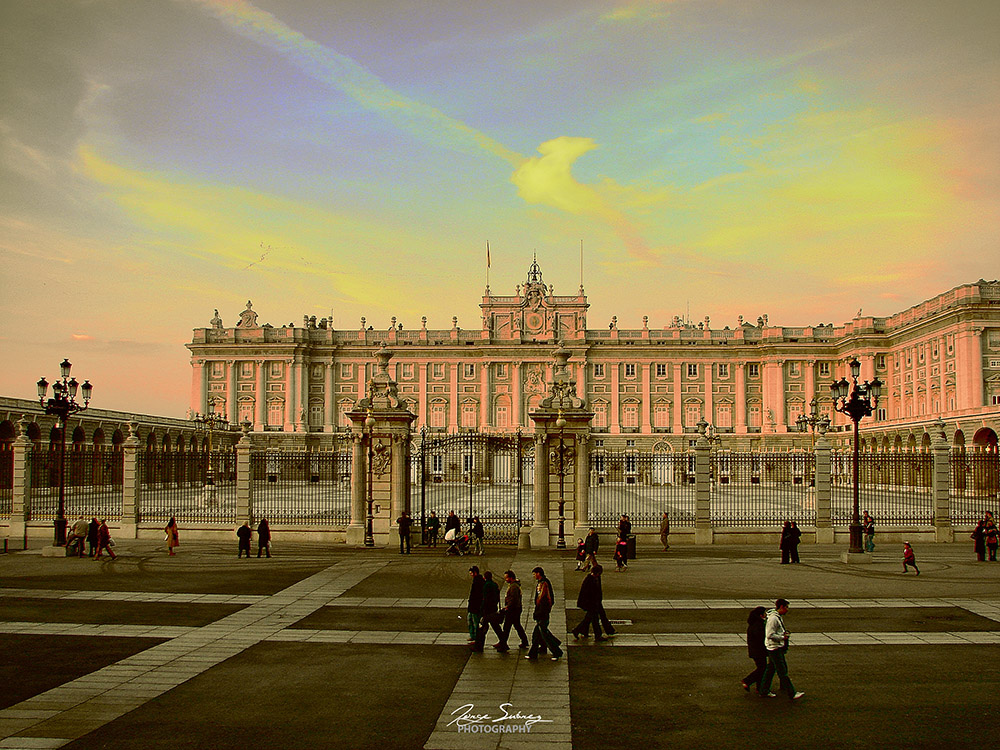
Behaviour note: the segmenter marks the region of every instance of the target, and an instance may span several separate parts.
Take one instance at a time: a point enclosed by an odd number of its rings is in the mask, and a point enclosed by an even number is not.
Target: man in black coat
[[[411,528],[413,521],[407,511],[402,511],[401,515],[397,520],[398,530],[400,541],[400,554],[409,554],[411,550]]]
[[[469,644],[475,643],[482,618],[484,603],[484,580],[480,573],[478,566],[472,566],[469,571],[472,579],[468,600],[467,613],[469,636]]]
[[[488,630],[491,626],[498,639],[498,646],[506,642],[501,627],[503,616],[500,610],[500,590],[498,584],[493,581],[493,573],[487,570],[483,574],[483,616],[477,633],[476,640],[472,650],[476,652],[483,652],[485,645],[485,641]]]
[[[587,637],[591,626],[593,626],[596,641],[601,641],[605,640],[602,634],[600,622],[600,615],[602,608],[603,596],[600,577],[603,569],[598,563],[583,580],[577,601],[577,607],[581,609],[586,613],[583,621],[572,630],[573,638]]]
[[[592,527],[585,538],[584,543],[584,550],[586,562],[582,569],[586,572],[590,570],[598,564],[596,557],[599,546],[599,538],[595,528]]]

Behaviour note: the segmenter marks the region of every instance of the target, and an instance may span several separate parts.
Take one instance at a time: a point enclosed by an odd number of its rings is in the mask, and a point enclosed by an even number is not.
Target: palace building
[[[249,300],[235,327],[225,327],[217,313],[210,327],[195,329],[190,345],[193,380],[191,411],[222,413],[231,423],[248,422],[272,444],[321,449],[351,425],[348,414],[363,397],[375,367],[372,351],[386,343],[394,353],[389,366],[401,397],[417,417],[413,428],[433,432],[511,432],[534,429],[529,416],[546,394],[552,378],[553,350],[560,341],[569,349],[577,393],[594,413],[590,433],[596,447],[670,451],[687,451],[703,416],[713,427],[722,447],[734,450],[786,450],[810,440],[796,429],[796,418],[814,410],[832,420],[834,444],[846,444],[850,419],[832,410],[829,384],[849,375],[848,361],[858,358],[863,381],[878,378],[884,385],[876,414],[861,423],[870,449],[913,449],[928,444],[927,428],[940,418],[954,447],[996,451],[1000,406],[1000,282],[983,280],[959,286],[888,318],[858,316],[843,325],[779,326],[763,318],[720,328],[675,318],[663,327],[620,328],[615,317],[604,327],[588,328],[588,301],[582,285],[574,295],[556,295],[535,261],[512,295],[496,296],[487,287],[481,303],[481,327],[462,330],[454,317],[450,329],[405,329],[393,319],[388,329],[377,330],[363,318],[355,330],[335,330],[330,319],[305,316],[301,327],[261,325]]]

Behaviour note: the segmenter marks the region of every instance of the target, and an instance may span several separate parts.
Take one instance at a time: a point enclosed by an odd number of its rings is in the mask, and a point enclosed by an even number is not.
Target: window
[[[321,364],[314,364],[311,369],[311,376],[314,381],[321,381],[323,377],[324,373],[324,366]]]
[[[659,403],[654,405],[653,420],[654,418],[654,427],[661,428],[669,427],[670,421],[669,423],[670,413],[668,404]]]
[[[404,363],[402,366],[402,377],[405,379],[413,379],[413,363]]]
[[[629,363],[624,365],[624,374],[626,378],[636,378],[636,367],[634,363]]]
[[[831,371],[830,363],[826,362],[820,362],[818,368],[818,372],[821,377],[830,377]]]
[[[991,405],[996,406],[1000,405],[1000,394],[992,394],[991,397]]]
[[[696,426],[701,419],[702,414],[701,403],[690,403],[685,406],[685,426],[692,427]]]
[[[240,365],[241,375],[246,378],[252,377],[254,373],[254,362],[242,362]]]
[[[667,376],[667,367],[666,363],[656,363],[656,377],[663,378]]]
[[[446,404],[443,402],[435,402],[430,405],[429,414],[429,426],[435,428],[443,428],[447,425],[446,418]]]
[[[432,366],[432,374],[433,378],[440,379],[444,377],[444,363],[434,363]]]
[[[238,418],[240,423],[247,422],[254,423],[254,400],[241,400],[238,404]]]
[[[465,363],[463,367],[464,377],[471,378],[475,376],[475,363]]]
[[[284,401],[275,400],[268,403],[268,415],[267,422],[268,426],[279,426],[283,425],[284,419]]]
[[[716,411],[716,426],[722,428],[732,428],[732,405],[724,403],[718,405]]]
[[[507,405],[503,404],[504,405],[497,405],[496,410],[496,421],[495,426],[500,429],[505,429],[509,427],[509,413]]]
[[[595,440],[595,448],[603,448],[604,446],[604,440],[602,439],[600,440]]]
[[[639,428],[639,405],[635,403],[627,403],[623,405],[623,422],[622,426],[625,428]]]
[[[876,421],[885,421],[887,418],[887,410],[883,407],[878,407],[876,415]]]
[[[989,366],[991,369],[995,369],[1000,368],[1000,359],[990,359],[989,362]]]
[[[496,365],[496,375],[498,379],[507,379],[508,375],[507,363],[501,363]]]
[[[211,363],[211,377],[223,377],[224,373],[224,363],[217,361]]]
[[[789,364],[789,372],[790,376],[795,377],[799,376],[801,373],[801,367],[799,361],[794,361]]]
[[[760,375],[760,369],[758,363],[749,363],[748,366],[748,377],[753,378],[758,378]]]
[[[594,410],[595,414],[593,422],[595,428],[608,428],[608,405],[602,402],[595,404]]]
[[[717,365],[718,377],[721,378],[729,378],[729,363],[720,363]]]
[[[605,365],[602,363],[594,363],[594,378],[603,378],[605,375]]]
[[[340,376],[342,380],[349,380],[352,376],[352,364],[341,364],[340,371]]]
[[[476,404],[471,402],[462,404],[461,426],[465,428],[474,428],[476,425],[478,408]]]
[[[324,413],[324,408],[322,402],[311,402],[309,410],[309,423],[310,427],[320,427],[323,425]]]
[[[688,363],[687,366],[687,376],[690,378],[696,378],[698,375],[698,364]]]
[[[443,474],[443,455],[439,454],[433,454],[431,458],[432,458],[432,472],[436,474]]]
[[[339,402],[339,414],[338,423],[341,428],[350,427],[351,421],[347,413],[352,409],[353,404],[349,399],[345,399]]]
[[[760,404],[753,403],[748,406],[748,427],[761,428],[761,417],[762,413]]]

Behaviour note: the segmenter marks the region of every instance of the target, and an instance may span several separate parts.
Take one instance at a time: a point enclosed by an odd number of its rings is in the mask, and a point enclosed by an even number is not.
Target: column
[[[946,372],[946,338],[942,336],[939,340],[938,346],[939,348],[939,389],[941,401],[940,402],[940,414],[949,413],[949,407],[947,401]]]
[[[695,527],[695,544],[712,544],[714,540],[711,522],[711,448],[703,433],[697,440],[695,448],[695,478],[696,500]]]
[[[238,411],[237,398],[238,394],[237,383],[237,362],[234,360],[227,360],[227,418],[230,424],[234,425],[238,424]]]
[[[918,397],[918,388],[919,346],[913,346],[911,349],[911,364],[910,373],[912,389],[911,392],[911,402],[912,417],[918,417],[921,412]]]
[[[654,365],[651,361],[641,364],[642,370],[642,379],[641,400],[638,427],[641,432],[650,434],[654,431],[652,430],[651,409],[651,370]]]
[[[611,384],[610,433],[615,434],[621,432],[620,425],[620,376],[621,364],[618,360],[610,364],[611,368]]]
[[[428,393],[428,369],[431,365],[428,361],[414,365],[418,368],[418,430],[428,426],[428,410],[429,406]]]
[[[459,387],[458,383],[460,363],[456,362],[446,363],[445,367],[449,369],[450,377],[449,423],[449,432],[457,432],[459,427]]]
[[[521,373],[522,362],[512,362],[512,418],[515,429],[522,427],[522,371]]]
[[[950,463],[950,449],[944,433],[945,423],[939,418],[935,426],[931,428],[932,440],[932,492],[934,507],[934,523],[936,542],[954,542],[954,531],[951,524],[950,501],[951,476]]]
[[[293,366],[295,370],[296,393],[295,418],[296,430],[301,431],[308,431],[308,419],[307,414],[309,398],[309,380],[308,363],[300,356],[295,358],[295,362]]]
[[[489,419],[491,396],[489,385],[490,379],[490,364],[483,360],[480,365],[480,414],[479,427],[480,431],[485,432],[489,427]]]
[[[806,365],[805,378],[805,412],[809,411],[809,405],[812,399],[816,396],[815,389],[815,376],[816,360],[809,360],[804,364]]]
[[[364,543],[366,519],[366,461],[363,435],[358,432],[352,432],[351,436],[352,444],[351,499],[351,516],[346,532],[346,543],[352,545],[360,545]]]
[[[825,430],[821,430],[814,447],[815,463],[815,480],[816,544],[834,544],[835,533],[832,524],[831,515],[831,445],[825,434]]]
[[[585,357],[584,360],[577,364],[576,393],[577,397],[587,402],[587,362]]]
[[[715,426],[715,421],[713,397],[713,373],[714,363],[708,362],[703,364],[704,370],[704,401],[705,419]]]
[[[140,448],[140,442],[137,434],[138,422],[128,422],[129,435],[123,443],[123,478],[122,513],[120,534],[125,537],[133,539],[137,537],[138,520],[140,516],[140,503],[139,490],[140,478],[138,474],[138,452]]]
[[[884,385],[882,398],[885,402],[887,418],[890,420],[895,419],[900,415],[897,400],[894,394],[894,383],[896,376],[895,359],[897,354],[891,351],[886,355],[887,375],[887,381]]]
[[[194,413],[203,413],[207,411],[207,384],[206,379],[207,369],[204,360],[192,360],[192,367],[191,411]]]
[[[267,399],[267,393],[265,383],[265,360],[255,360],[256,371],[255,396],[255,408],[254,431],[262,431],[264,430]]]
[[[293,431],[295,422],[294,409],[294,391],[293,360],[288,359],[283,361],[285,369],[284,387],[285,409],[285,422],[283,427],[284,431],[289,432]]]
[[[390,512],[389,521],[391,530],[394,526],[396,519],[400,517],[403,511],[410,512],[409,487],[406,474],[408,463],[406,454],[409,442],[408,435],[392,434],[391,439],[391,449],[392,453],[390,475]]]
[[[930,341],[924,343],[925,379],[925,412],[928,416],[933,414],[932,381],[933,377],[932,374],[933,368],[931,354],[932,356],[932,347]]]
[[[584,538],[589,530],[589,441],[587,433],[577,433],[576,438],[576,446],[575,467],[576,471],[575,488],[575,510],[574,535],[578,538]]]
[[[682,363],[674,363],[673,368],[673,395],[674,399],[673,408],[673,425],[672,432],[676,434],[683,434],[683,406]]]
[[[27,426],[30,421],[23,417],[17,422],[18,432],[13,445],[12,503],[9,524],[9,537],[21,549],[27,549],[27,524],[30,518],[30,494],[31,478],[28,469],[28,457],[33,448],[31,441],[27,436]]]
[[[236,519],[238,524],[248,520],[253,526],[256,522],[253,511],[252,499],[251,453],[252,447],[251,440],[248,433],[244,432],[236,447]]]
[[[325,363],[325,375],[324,392],[325,398],[324,421],[324,432],[331,433],[336,431],[336,420],[335,373],[335,365],[332,359]]]
[[[743,434],[747,433],[746,384],[746,363],[742,361],[738,361],[734,364],[735,370],[736,396],[736,421],[735,432]]]
[[[534,484],[534,519],[530,534],[532,548],[547,548],[549,544],[549,468],[547,436],[543,433],[534,435],[535,451]]]

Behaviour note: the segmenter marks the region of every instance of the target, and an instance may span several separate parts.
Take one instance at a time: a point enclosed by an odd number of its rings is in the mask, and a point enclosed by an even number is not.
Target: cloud
[[[668,15],[665,7],[675,0],[633,0],[633,2],[619,6],[601,16],[601,21],[608,23],[646,23],[664,18]]]

